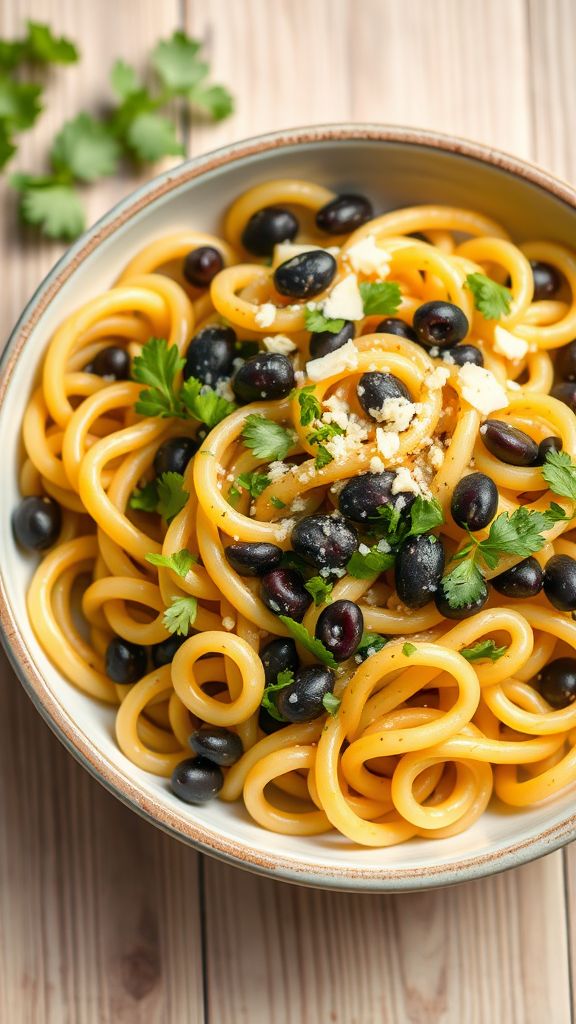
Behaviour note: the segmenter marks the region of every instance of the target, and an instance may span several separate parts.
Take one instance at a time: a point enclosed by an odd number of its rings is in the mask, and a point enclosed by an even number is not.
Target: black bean
[[[576,340],[573,340],[566,346],[558,350],[556,366],[560,378],[566,381],[576,381]]]
[[[234,360],[237,356],[236,347],[236,335],[233,328],[213,325],[204,328],[193,338],[187,352],[186,361],[183,372],[184,381],[193,376],[206,385],[214,386],[218,381],[227,379],[232,373]]]
[[[406,322],[399,318],[389,317],[380,321],[374,329],[374,333],[383,333],[392,334],[415,342],[419,341],[417,335],[413,328],[409,326]]]
[[[244,230],[242,237],[242,243],[249,252],[262,257],[271,256],[275,245],[285,242],[293,241],[297,234],[299,226],[297,219],[290,211],[282,207],[272,206],[261,209],[251,216]]]
[[[182,636],[174,634],[165,640],[151,647],[151,659],[153,667],[158,668],[171,663],[177,651],[188,638],[187,636]]]
[[[533,683],[533,684],[552,708],[559,709],[569,706],[576,698],[576,658],[563,657],[554,660],[546,665],[540,672]]]
[[[345,321],[343,326],[339,332],[334,333],[327,331],[312,333],[310,337],[310,358],[313,359],[322,357],[336,350],[354,338],[355,334],[355,327],[353,322],[349,321]]]
[[[276,614],[288,616],[300,622],[313,599],[304,586],[304,578],[297,570],[288,568],[277,568],[266,575],[262,578],[261,589],[262,600],[267,607]]]
[[[558,554],[551,557],[545,566],[544,579],[544,593],[551,604],[560,611],[576,611],[576,560],[567,555]]]
[[[528,434],[506,422],[498,420],[487,420],[480,428],[480,434],[483,444],[491,454],[501,461],[509,465],[522,466],[530,466],[536,462],[538,455],[538,445]]]
[[[129,354],[124,348],[117,346],[110,346],[100,350],[91,363],[84,368],[87,371],[108,379],[115,380],[124,380],[130,378],[131,362]]]
[[[424,534],[404,541],[398,552],[395,565],[395,583],[398,596],[406,606],[416,609],[422,608],[432,600],[440,584],[444,570],[445,560],[443,545],[434,535]]]
[[[304,559],[319,568],[341,568],[346,564],[358,547],[358,538],[355,530],[340,517],[324,515],[314,515],[303,518],[294,528],[291,537],[292,549]]]
[[[211,246],[202,246],[189,252],[185,257],[183,263],[183,275],[187,282],[196,287],[201,288],[208,287],[213,279],[224,267],[223,257],[219,250]]]
[[[267,735],[272,734],[287,726],[287,722],[276,719],[269,713],[267,709],[261,706],[258,713],[258,723],[261,730]]]
[[[409,390],[401,380],[392,374],[380,372],[367,372],[362,375],[357,386],[357,393],[360,404],[366,414],[374,419],[378,419],[378,414],[382,412],[386,400],[402,398],[411,402],[411,396]]]
[[[122,685],[134,683],[145,675],[147,667],[147,652],[145,647],[116,636],[108,645],[105,656],[105,665],[106,673],[111,680]]]
[[[469,329],[468,319],[460,307],[448,302],[438,301],[430,301],[419,307],[414,314],[413,325],[417,335],[419,343],[427,348],[437,347],[441,349],[450,348],[456,345],[466,337]]]
[[[528,598],[536,595],[542,590],[544,575],[539,563],[534,557],[530,556],[509,569],[495,577],[491,581],[492,586],[500,593],[509,598]]]
[[[530,259],[534,283],[533,301],[539,301],[549,299],[553,297],[559,289],[561,285],[561,278],[559,273],[554,267],[547,263]]]
[[[274,544],[263,542],[234,542],[224,549],[227,560],[235,571],[243,576],[261,576],[274,569],[279,565],[283,554],[282,549]]]
[[[275,704],[279,713],[286,722],[296,723],[310,721],[319,717],[324,713],[323,697],[334,689],[335,676],[331,669],[320,665],[314,665],[302,668],[297,672],[293,683],[274,693]]]
[[[538,454],[535,465],[545,465],[547,453],[562,451],[563,446],[562,439],[556,436],[549,436],[541,441],[538,448]]]
[[[296,255],[278,266],[274,274],[274,283],[277,290],[280,294],[295,298],[312,298],[325,290],[330,285],[334,278],[337,270],[337,262],[331,254],[323,250],[313,250]]]
[[[393,495],[392,490],[396,477],[395,473],[391,471],[385,471],[381,473],[370,473],[362,474],[351,479],[340,492],[339,499],[339,511],[347,518],[363,524],[366,520],[379,518],[378,510],[381,506],[390,505],[396,509],[407,511],[415,499],[415,495],[408,492],[401,492]]]
[[[158,448],[154,460],[154,471],[157,477],[164,473],[173,472],[184,474],[190,460],[198,450],[199,444],[193,438],[186,436],[177,436],[166,441]]]
[[[573,413],[576,413],[576,381],[565,381],[554,386],[551,391],[551,395],[569,407]]]
[[[316,214],[316,224],[320,231],[335,235],[345,234],[355,230],[373,217],[373,209],[369,200],[361,195],[349,194],[341,194],[323,206]]]
[[[230,766],[240,759],[243,753],[243,746],[240,737],[235,733],[227,729],[213,726],[208,726],[193,732],[189,739],[190,746],[195,753],[220,766]]]
[[[215,798],[222,787],[224,779],[220,767],[207,759],[199,757],[184,760],[175,767],[171,777],[171,789],[175,796],[187,803],[195,805],[201,805]]]
[[[362,639],[364,624],[362,611],[357,604],[349,600],[337,600],[323,609],[317,621],[315,635],[332,654],[336,661],[340,662],[348,659],[354,654]]]
[[[448,599],[445,592],[444,585],[441,583],[436,593],[434,598],[436,606],[439,612],[446,618],[458,620],[467,618],[475,614],[482,609],[488,600],[489,594],[487,586],[483,583],[479,594],[475,601],[470,602],[459,608],[453,608]]]
[[[474,472],[460,479],[454,489],[451,501],[451,513],[454,520],[459,526],[475,531],[482,529],[491,522],[497,511],[499,496],[497,487],[491,478],[480,472]]]
[[[278,674],[283,671],[290,670],[295,673],[299,666],[299,661],[295,641],[291,638],[280,637],[269,642],[262,648],[259,655],[264,667],[265,677],[265,686],[276,684]]]
[[[231,383],[235,396],[240,402],[245,403],[262,400],[273,400],[286,398],[295,385],[295,378],[292,364],[286,356],[278,353],[264,352],[255,355],[246,360],[238,369],[232,379]]]
[[[459,366],[463,366],[469,363],[482,367],[484,366],[484,358],[480,349],[473,345],[467,344],[461,344],[443,351],[442,355],[446,362],[452,362]]]
[[[42,551],[53,545],[59,536],[62,518],[60,505],[53,498],[41,496],[28,496],[21,501],[12,514],[12,528],[16,540],[22,547],[36,551]]]

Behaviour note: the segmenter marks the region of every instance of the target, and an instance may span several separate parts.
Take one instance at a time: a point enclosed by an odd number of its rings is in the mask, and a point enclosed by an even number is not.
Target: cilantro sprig
[[[183,549],[170,555],[150,553],[145,556],[147,561],[155,566],[169,568],[182,578],[185,578],[193,564],[197,562],[196,556],[186,549]]]
[[[184,636],[188,634],[190,626],[194,624],[197,614],[198,606],[198,602],[196,598],[187,596],[188,597],[177,597],[172,599],[170,607],[165,610],[163,618],[163,622],[165,627],[169,633]]]
[[[252,450],[256,458],[274,461],[282,461],[286,456],[295,443],[296,439],[294,432],[261,415],[251,414],[246,419],[242,433],[243,443]]]
[[[336,661],[331,653],[320,640],[311,635],[304,625],[285,615],[280,615],[279,620],[287,627],[293,638],[320,661],[334,670],[337,666]]]
[[[335,334],[339,333],[344,328],[346,321],[343,319],[335,319],[326,317],[320,310],[315,310],[305,309],[304,313],[305,325],[306,329],[312,333],[320,333],[327,332]]]
[[[402,297],[399,285],[394,282],[384,281],[386,282],[362,282],[359,287],[363,302],[365,316],[374,315],[388,316],[394,314],[400,306]]]
[[[356,578],[368,579],[385,571],[394,565],[398,548],[407,539],[426,533],[443,524],[444,520],[442,509],[437,499],[426,499],[419,495],[411,506],[409,518],[402,517],[399,510],[390,505],[381,506],[379,510],[380,519],[378,525],[384,527],[384,538],[370,548],[369,552],[362,554],[358,551],[353,554],[347,565],[347,572]]]
[[[379,634],[370,632],[365,632],[357,649],[355,655],[355,659],[357,663],[361,663],[384,648],[390,639]]]
[[[168,472],[162,474],[143,488],[134,490],[129,500],[129,507],[135,509],[147,512],[156,512],[169,522],[178,514],[187,502],[189,495],[183,486],[183,475],[175,472]]]
[[[312,597],[314,601],[314,605],[318,607],[331,601],[331,596],[333,588],[333,584],[328,582],[321,576],[314,576],[307,581],[304,586],[307,591]]]
[[[485,319],[498,319],[510,312],[511,294],[509,289],[481,273],[471,273],[466,276],[465,285],[472,292],[475,307]]]
[[[576,501],[576,464],[569,454],[564,452],[549,451],[546,456],[545,463],[542,469],[542,474],[551,491],[557,495],[567,497]]]
[[[136,412],[144,416],[196,418],[210,429],[216,425],[236,408],[235,404],[220,396],[211,388],[193,377],[189,378],[180,387],[176,387],[176,379],[185,362],[175,345],[169,346],[165,339],[152,338],[144,346],[140,355],[133,360],[132,375],[137,382],[147,385],[146,390],[141,391],[135,406]]]
[[[334,693],[328,692],[323,696],[322,703],[325,710],[332,716],[336,715],[341,705],[341,698],[337,697]]]
[[[225,87],[208,83],[209,66],[201,57],[201,43],[176,30],[171,38],[158,43],[149,57],[156,77],[151,89],[140,79],[134,68],[119,59],[114,65],[109,78],[116,101],[107,115],[97,118],[82,112],[64,125],[54,141],[49,154],[50,171],[43,175],[17,174],[11,184],[20,194],[20,212],[24,222],[37,226],[47,237],[71,240],[84,230],[85,216],[81,198],[75,186],[117,173],[122,158],[139,165],[172,155],[182,155],[184,151],[177,127],[178,106],[217,122],[233,111],[233,99]],[[14,150],[12,132],[28,127],[38,115],[40,87],[21,83],[1,72],[26,59],[66,63],[78,59],[75,47],[67,40],[54,38],[47,26],[29,22],[28,38],[22,43],[0,44],[0,166],[8,160]]]
[[[472,662],[479,660],[490,660],[494,662],[500,659],[506,652],[508,648],[505,646],[498,647],[493,639],[487,639],[476,642],[476,644],[468,648],[461,649],[459,653],[467,660]]]
[[[277,692],[291,685],[294,681],[294,671],[287,669],[278,673],[276,682],[265,687],[262,698],[261,705],[270,716],[277,721],[282,722],[286,721],[278,710],[274,699],[272,695]]]
[[[482,564],[492,570],[496,568],[502,556],[509,554],[525,558],[540,550],[546,542],[544,534],[556,523],[567,518],[563,509],[557,503],[553,503],[543,512],[522,506],[512,513],[502,512],[491,524],[487,538],[480,540],[470,533],[469,540],[453,558],[460,564],[442,578],[442,586],[450,607],[456,609],[472,604],[487,591]]]

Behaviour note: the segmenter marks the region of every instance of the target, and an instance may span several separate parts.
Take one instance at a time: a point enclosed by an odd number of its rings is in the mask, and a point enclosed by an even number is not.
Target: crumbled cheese
[[[363,556],[370,554],[370,547],[363,543],[360,543],[358,549],[359,554]]]
[[[306,366],[307,375],[311,381],[320,381],[331,377],[348,370],[355,370],[358,365],[358,351],[353,340],[349,340],[346,344],[322,357],[309,361]]]
[[[521,386],[518,382],[514,380],[508,379],[506,382],[506,386],[508,390],[519,391],[521,390]]]
[[[329,295],[322,304],[324,316],[333,319],[342,319],[350,321],[361,320],[364,316],[363,302],[355,274],[349,274],[336,284]]]
[[[443,388],[450,376],[450,371],[444,367],[437,367],[426,379],[426,385],[430,391],[440,390]]]
[[[235,619],[231,617],[227,616],[222,619],[222,625],[225,630],[230,631],[235,628]]]
[[[369,409],[369,412],[372,417],[383,424],[383,430],[398,434],[402,432],[408,428],[418,410],[418,406],[402,396],[395,398],[386,398],[381,409]]]
[[[526,355],[529,349],[529,345],[524,339],[518,338],[512,333],[501,326],[497,325],[494,331],[494,343],[493,348],[495,353],[501,355],[510,360],[520,360]]]
[[[282,540],[286,539],[293,529],[296,524],[296,520],[292,518],[283,520],[281,523],[277,523],[277,533],[278,539]]]
[[[298,496],[293,501],[290,506],[290,511],[295,513],[305,511],[306,507],[306,502],[302,497]]]
[[[456,365],[456,361],[451,354],[449,350],[445,350],[442,354],[441,358],[444,363],[448,365]],[[430,350],[429,354],[432,355],[432,350]]]
[[[260,305],[255,315],[255,320],[259,327],[266,328],[271,326],[275,319],[277,310],[275,306],[271,303],[265,303]]]
[[[231,402],[235,402],[235,396],[230,383],[230,378],[224,378],[217,381],[214,386],[215,392],[221,397]]]
[[[398,452],[400,445],[400,440],[398,434],[390,431],[386,431],[381,427],[376,427],[376,441],[379,452],[383,455],[385,459],[390,459]]]
[[[378,542],[376,546],[378,551],[383,553],[387,553],[391,551],[391,547],[389,543],[386,539],[382,538]]]
[[[380,473],[384,471],[386,467],[381,458],[377,456],[371,458],[369,465],[369,471],[375,474]]]
[[[389,276],[391,258],[390,253],[378,246],[373,235],[368,235],[350,248],[346,253],[344,258],[349,262],[355,272],[367,275],[376,274],[381,280]]]
[[[437,470],[441,468],[445,459],[445,452],[440,444],[432,444],[429,449],[427,455],[428,462],[433,469]]]
[[[468,362],[458,370],[458,376],[462,397],[473,407],[485,415],[508,406],[508,400],[505,390],[491,371]]]
[[[266,474],[269,478],[271,482],[276,482],[281,479],[284,475],[290,471],[291,467],[280,461],[272,461],[269,466]]]
[[[405,467],[401,467],[397,471],[392,485],[391,492],[394,495],[404,492],[413,493],[417,495],[421,493],[418,485],[415,479],[409,469]]]
[[[269,352],[288,355],[296,350],[297,346],[291,339],[286,336],[281,334],[264,337],[263,342],[264,348]]]

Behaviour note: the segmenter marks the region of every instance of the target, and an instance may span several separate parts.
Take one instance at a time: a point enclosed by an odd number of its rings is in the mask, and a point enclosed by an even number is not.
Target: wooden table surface
[[[141,821],[93,781],[59,745],[3,662],[0,696],[0,1021],[4,1024],[292,1024],[565,1024],[573,1019],[572,951],[576,937],[576,850],[565,850],[510,873],[448,890],[401,896],[339,895],[312,891],[258,878],[200,856]],[[16,165],[40,172],[49,142],[62,123],[81,109],[98,110],[107,94],[106,75],[116,56],[141,66],[154,43],[180,26],[205,41],[215,79],[228,83],[237,97],[237,114],[218,126],[181,127],[191,155],[239,138],[280,127],[334,121],[373,121],[423,126],[464,135],[534,160],[569,180],[576,180],[576,0],[82,0],[5,0],[0,6],[0,38],[19,34],[27,17],[44,20],[78,42],[84,57],[79,65],[50,74],[48,108],[33,131],[23,137]],[[19,240],[13,198],[2,188],[2,335],[6,334],[23,305],[59,253],[57,245]],[[90,216],[95,218],[138,183],[126,177],[99,185],[88,192]]]

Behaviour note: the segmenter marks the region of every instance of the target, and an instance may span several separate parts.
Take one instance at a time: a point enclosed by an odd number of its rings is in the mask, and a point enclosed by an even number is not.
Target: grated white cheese
[[[501,355],[510,360],[520,360],[526,355],[529,349],[529,345],[524,339],[518,338],[512,333],[503,327],[498,325],[494,331],[494,343],[493,348],[495,353]]]
[[[485,415],[508,406],[508,400],[505,390],[491,371],[471,363],[467,363],[457,371],[462,397],[473,407]]]
[[[306,507],[306,502],[302,497],[298,496],[293,501],[290,506],[290,511],[295,513],[305,511]]]
[[[230,631],[235,628],[235,619],[231,617],[227,616],[222,619],[222,625],[225,630]]]
[[[224,378],[217,381],[214,387],[215,392],[221,397],[231,402],[235,402],[235,396],[230,383],[230,378]]]
[[[266,328],[271,326],[275,319],[277,310],[275,306],[271,303],[265,303],[260,305],[255,315],[255,320],[259,327]]]
[[[390,431],[386,431],[381,427],[376,427],[376,441],[379,452],[388,460],[392,458],[398,451],[400,446],[400,440],[398,434]]]
[[[433,371],[431,375],[426,378],[426,385],[430,391],[440,390],[443,388],[450,376],[450,371],[444,367],[439,366]]]
[[[389,398],[385,400],[381,409],[369,409],[369,412],[372,417],[383,424],[383,430],[398,434],[407,429],[412,421],[417,412],[419,407],[402,396],[397,398]]]
[[[356,272],[368,275],[376,274],[381,280],[389,276],[391,257],[390,253],[378,246],[373,235],[368,235],[347,250],[344,257]]]
[[[272,461],[269,466],[266,474],[269,478],[271,482],[276,482],[281,479],[284,475],[290,471],[291,467],[280,461]]]
[[[322,357],[309,361],[306,366],[307,375],[311,381],[320,381],[331,377],[348,370],[356,369],[358,365],[358,350],[353,341],[349,340],[346,344]]]
[[[369,471],[376,474],[385,471],[385,465],[380,457],[375,456],[371,458],[369,465]]]
[[[323,315],[331,319],[342,319],[350,321],[361,320],[364,316],[363,302],[355,274],[349,274],[340,281],[333,289],[322,305]]]
[[[418,495],[421,493],[420,488],[409,469],[405,467],[400,467],[397,471],[392,485],[391,492],[393,496],[402,492],[409,492]]]
[[[296,350],[297,346],[291,339],[286,336],[281,334],[270,336],[263,337],[263,344],[265,349],[269,352],[288,355]]]

